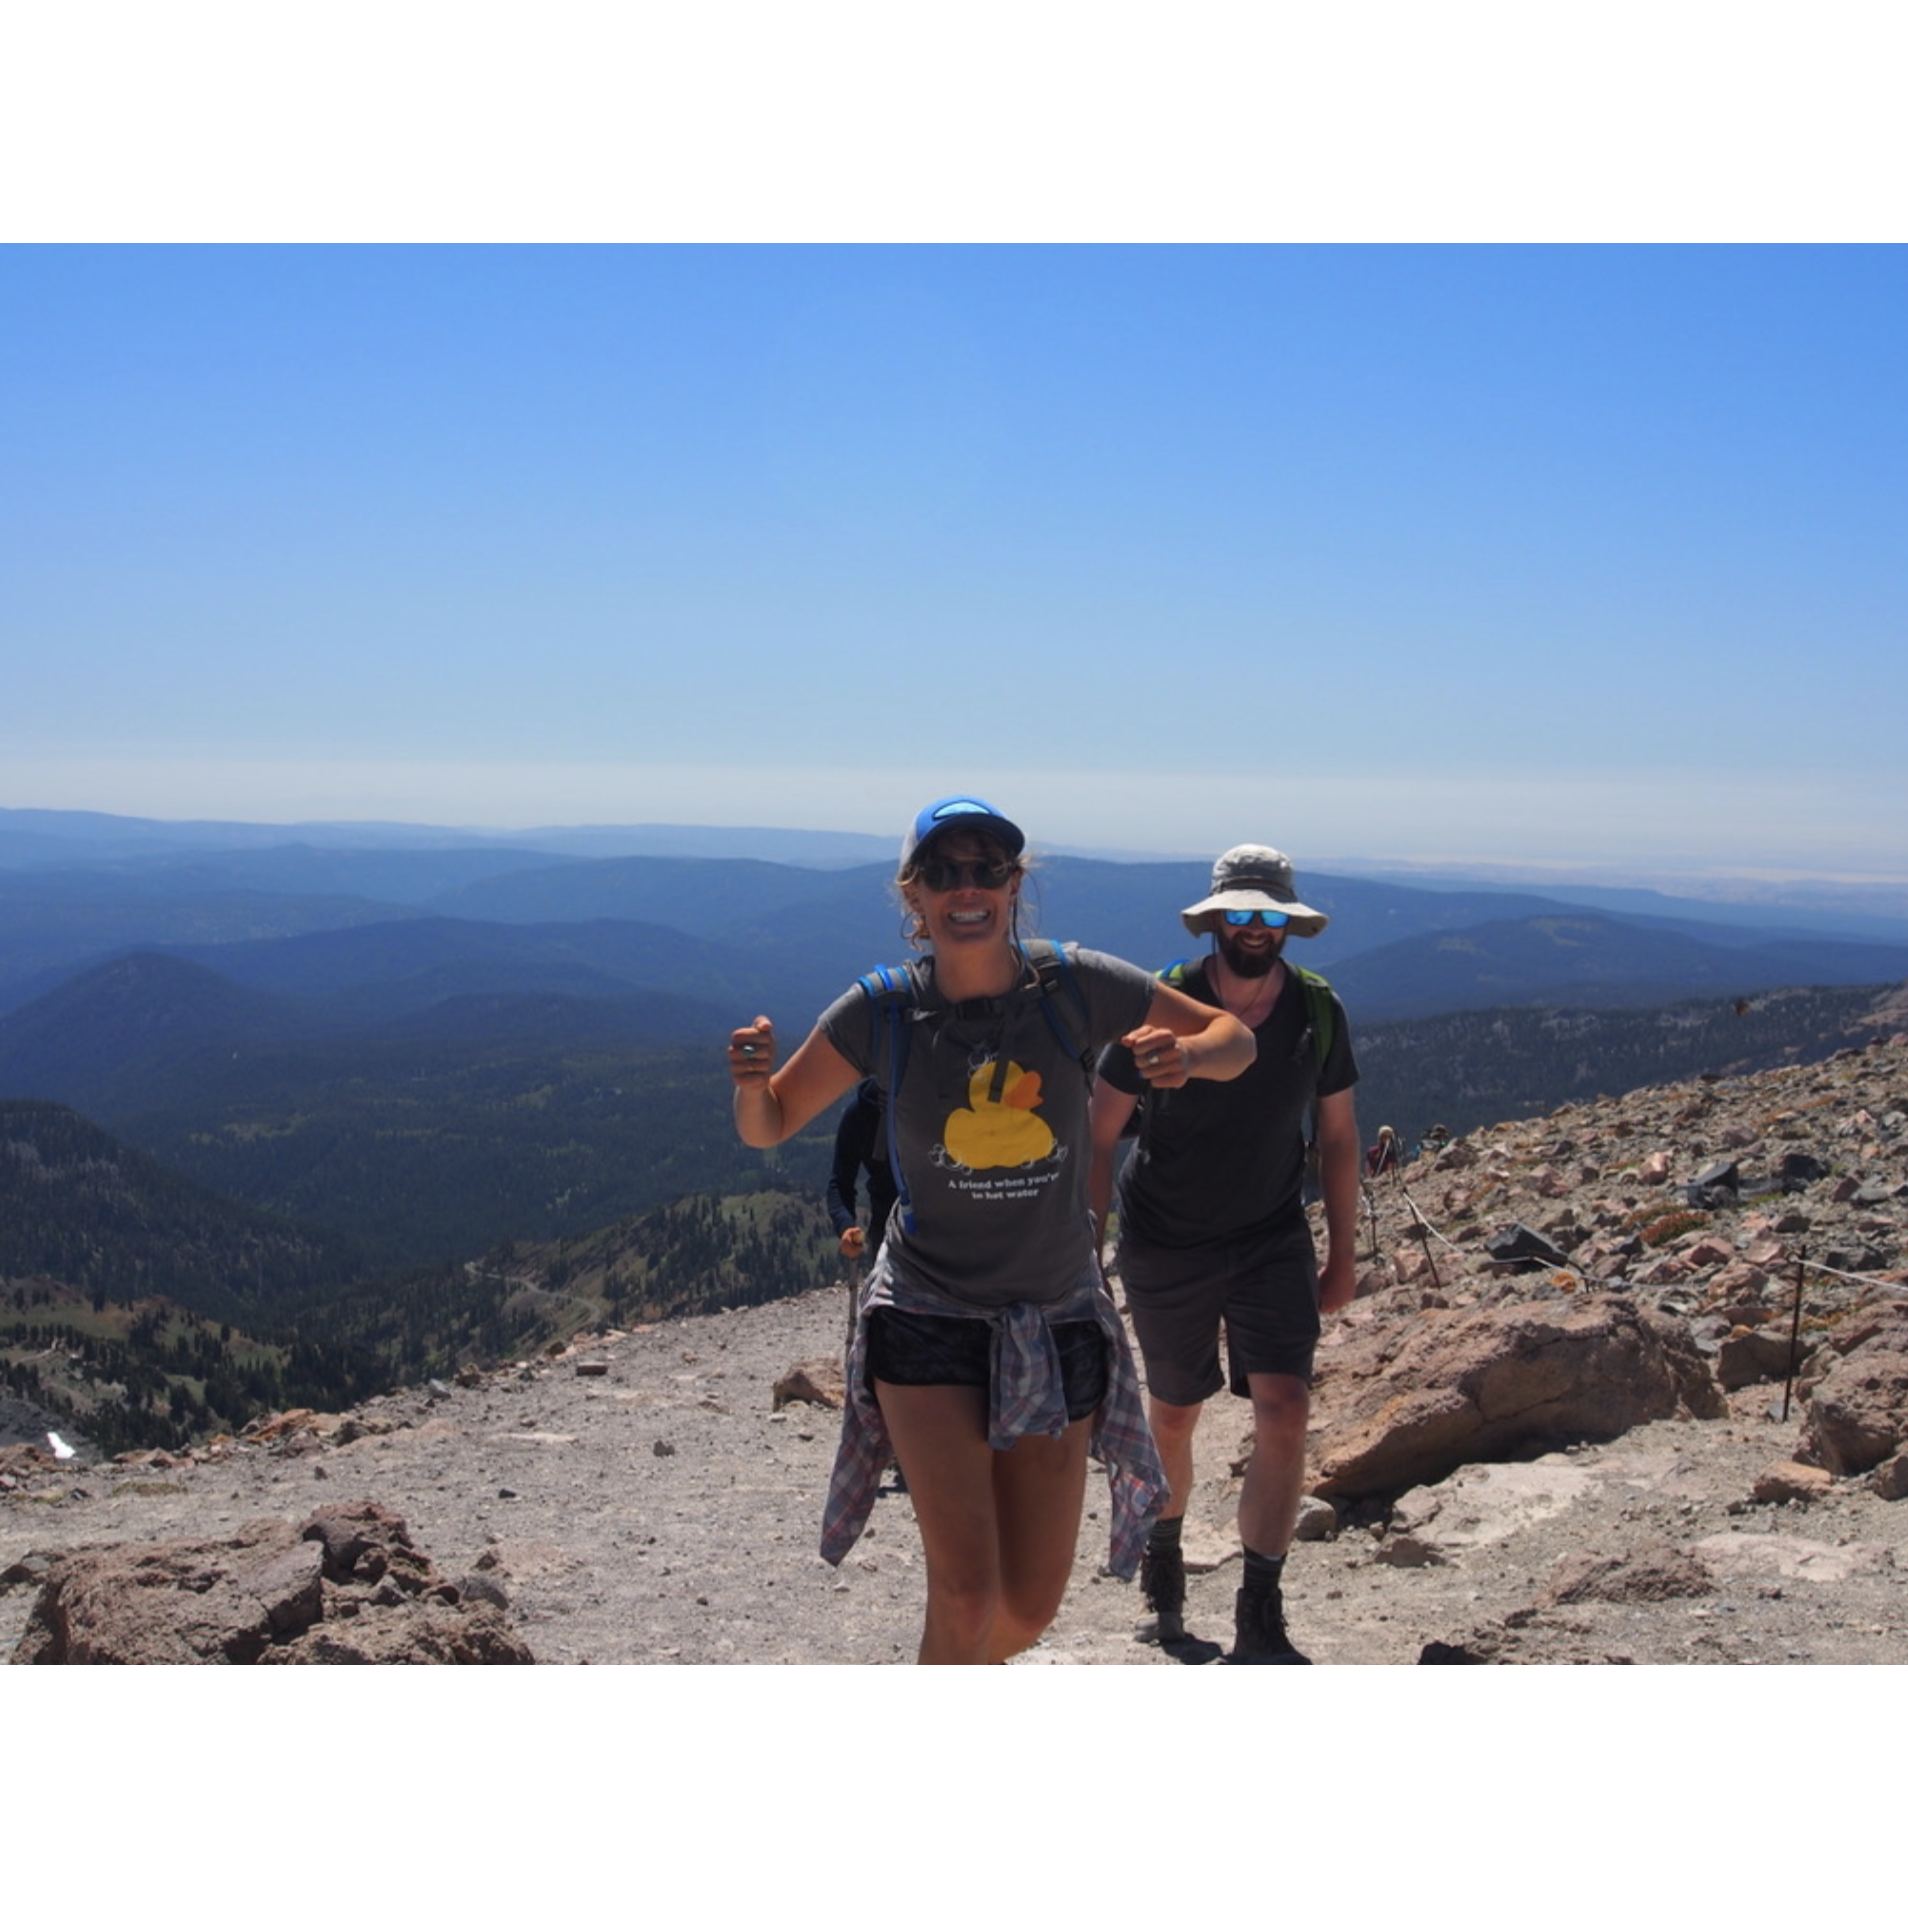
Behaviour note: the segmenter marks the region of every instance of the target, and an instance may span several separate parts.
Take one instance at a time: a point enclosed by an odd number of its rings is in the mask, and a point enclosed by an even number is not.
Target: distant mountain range
[[[446,992],[482,966],[503,990],[653,990],[809,1017],[855,975],[902,946],[887,860],[830,868],[728,855],[559,857],[497,847],[356,847],[289,840],[243,849],[177,851],[170,838],[140,836],[140,855],[53,862],[63,836],[35,836],[14,810],[6,839],[36,841],[42,862],[0,874],[0,1014],[104,961],[133,950],[166,950],[269,992],[320,992],[409,981],[404,1008],[418,1005],[417,975],[443,968]],[[1702,906],[1697,915],[1570,903],[1499,887],[1456,889],[1305,873],[1304,896],[1333,917],[1326,936],[1293,951],[1326,971],[1361,1019],[1390,1019],[1509,1000],[1636,1007],[1684,993],[1880,983],[1908,970],[1908,924],[1828,933],[1812,910]],[[1028,927],[1159,966],[1188,952],[1176,913],[1207,891],[1201,862],[1121,862],[1053,856],[1028,888]],[[603,934],[610,922],[676,931],[676,943]],[[592,931],[589,938],[550,935],[561,924]]]
[[[770,827],[729,827],[677,823],[549,827],[505,831],[377,822],[277,824],[153,820],[82,811],[0,809],[0,868],[52,867],[158,859],[183,861],[290,849],[320,858],[333,854],[494,853],[590,858],[631,855],[758,858],[824,867],[880,860],[895,853],[898,837]]]
[[[766,1011],[793,1041],[857,973],[904,954],[889,845],[876,837],[679,828],[537,832],[511,837],[374,825],[291,829],[0,810],[0,1097],[63,1103],[223,1193],[343,1232],[382,1267],[461,1260],[506,1238],[550,1239],[613,1224],[688,1193],[820,1192],[828,1134],[818,1128],[768,1157],[742,1149],[731,1134],[719,1046],[739,1019]],[[1908,972],[1908,934],[1827,932],[1808,910],[1702,908],[1681,919],[1659,895],[1601,908],[1502,887],[1461,888],[1301,871],[1301,892],[1333,917],[1328,932],[1289,951],[1330,978],[1348,1005],[1362,1070],[1361,1121],[1405,1130],[1541,1111],[1623,1057],[1624,1086],[1670,1076],[1694,1054],[1659,1017],[1672,1005],[1842,989],[1807,1029],[1768,1014],[1716,1013],[1712,1065],[1834,1039],[1833,1025]],[[1023,924],[1156,967],[1195,951],[1177,912],[1206,895],[1208,864],[1052,856],[1029,883]],[[1608,1035],[1560,1043],[1546,1030],[1592,1010]],[[1495,1025],[1519,1029],[1506,1056]],[[626,853],[631,840],[673,852]]]

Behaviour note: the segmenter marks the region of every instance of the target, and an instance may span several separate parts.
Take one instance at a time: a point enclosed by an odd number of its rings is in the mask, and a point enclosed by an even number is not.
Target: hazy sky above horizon
[[[1907,253],[1898,247],[791,247],[8,247],[0,251],[0,805],[240,820],[379,819],[493,826],[668,820],[898,831],[921,801],[961,789],[996,800],[1044,842],[1205,855],[1238,838],[1269,839],[1309,863],[1356,857],[1908,876]]]

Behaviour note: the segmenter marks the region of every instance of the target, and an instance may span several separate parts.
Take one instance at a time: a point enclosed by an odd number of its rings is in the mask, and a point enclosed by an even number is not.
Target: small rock
[[[485,1603],[499,1610],[507,1610],[511,1600],[503,1584],[495,1575],[482,1571],[471,1571],[457,1582],[460,1603],[469,1604],[474,1602]]]
[[[1446,1560],[1438,1547],[1408,1532],[1386,1537],[1374,1553],[1374,1561],[1396,1567],[1417,1568],[1441,1564]]]
[[[792,1366],[775,1382],[772,1393],[772,1409],[779,1411],[790,1402],[800,1402],[839,1410],[845,1400],[845,1376],[838,1361],[830,1358],[800,1361]]]
[[[1899,1501],[1908,1497],[1908,1453],[1898,1453],[1876,1466],[1870,1476],[1870,1488],[1885,1501]]]
[[[1335,1536],[1338,1529],[1338,1516],[1332,1505],[1324,1500],[1307,1495],[1301,1502],[1293,1535],[1297,1541],[1308,1542],[1326,1541]]]
[[[1543,1592],[1543,1603],[1554,1606],[1590,1601],[1636,1604],[1705,1595],[1715,1588],[1713,1577],[1700,1561],[1668,1546],[1654,1546],[1636,1554],[1612,1558],[1574,1552],[1560,1561]]]
[[[1718,1381],[1727,1392],[1789,1375],[1791,1354],[1787,1331],[1743,1329],[1735,1333],[1719,1347],[1717,1366]]]
[[[1455,1665],[1482,1666],[1490,1663],[1491,1658],[1468,1645],[1431,1641],[1423,1646],[1417,1660],[1420,1665]]]
[[[1567,1256],[1563,1249],[1549,1237],[1521,1223],[1504,1228],[1489,1239],[1486,1249],[1491,1259],[1499,1263],[1526,1263],[1534,1261],[1554,1265],[1564,1265]]]
[[[1833,1485],[1832,1475],[1824,1469],[1786,1460],[1772,1466],[1758,1477],[1752,1487],[1751,1497],[1754,1502],[1767,1504],[1816,1501],[1828,1493]]]

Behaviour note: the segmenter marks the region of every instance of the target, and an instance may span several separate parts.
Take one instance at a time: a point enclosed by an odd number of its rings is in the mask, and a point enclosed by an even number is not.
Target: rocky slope
[[[1358,1301],[1330,1324],[1321,1357],[1309,1532],[1287,1573],[1293,1635],[1320,1663],[1908,1662],[1908,1284],[1899,1250],[1908,1200],[1908,1039],[1883,1024],[1873,1042],[1812,1066],[1646,1091],[1465,1137],[1373,1182]],[[177,1459],[148,1454],[82,1467],[23,1446],[0,1458],[0,1660],[60,1660],[88,1608],[100,1639],[137,1634],[87,1555],[100,1546],[174,1547],[167,1596],[217,1578],[223,1618],[197,1632],[218,1659],[865,1664],[910,1658],[922,1603],[919,1551],[905,1493],[885,1492],[863,1541],[838,1571],[814,1552],[837,1416],[824,1395],[846,1308],[839,1288],[749,1310],[578,1340],[530,1362],[369,1402],[347,1417],[288,1416]],[[1188,1523],[1193,1640],[1168,1655],[1131,1640],[1137,1592],[1105,1576],[1106,1505],[1092,1491],[1071,1591],[1051,1634],[1024,1662],[1174,1667],[1215,1661],[1230,1639],[1233,1474],[1249,1418],[1227,1397],[1201,1423],[1200,1482]],[[367,1539],[338,1533],[372,1527],[405,1570],[364,1563]],[[816,1380],[790,1396],[780,1381],[804,1364]]]

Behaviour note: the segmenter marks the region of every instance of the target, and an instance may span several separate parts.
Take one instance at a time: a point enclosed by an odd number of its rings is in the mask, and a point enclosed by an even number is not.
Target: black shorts
[[[869,1312],[868,1368],[871,1377],[896,1386],[957,1385],[991,1392],[993,1324],[986,1320],[911,1313],[887,1304]],[[1107,1340],[1096,1320],[1055,1323],[1051,1328],[1059,1356],[1069,1423],[1088,1417],[1098,1411],[1107,1391]]]
[[[1191,1248],[1159,1248],[1130,1235],[1122,1236],[1116,1265],[1144,1361],[1147,1390],[1164,1402],[1181,1405],[1199,1404],[1225,1387],[1218,1351],[1220,1328],[1224,1324],[1232,1393],[1248,1397],[1250,1373],[1297,1376],[1310,1384],[1320,1325],[1318,1261],[1309,1223],[1302,1218],[1288,1227],[1230,1244]]]

